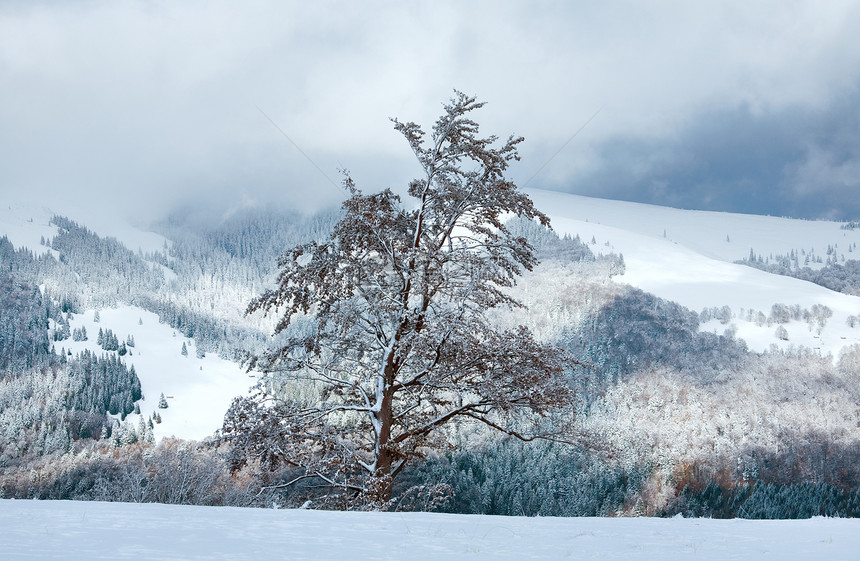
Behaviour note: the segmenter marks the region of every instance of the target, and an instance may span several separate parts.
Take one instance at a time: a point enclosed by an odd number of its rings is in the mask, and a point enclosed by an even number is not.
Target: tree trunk
[[[378,437],[378,448],[376,462],[376,470],[375,475],[382,484],[379,488],[379,500],[383,501],[387,501],[391,498],[392,488],[392,468],[395,458],[393,453],[388,444],[390,440],[393,420],[393,412],[392,408],[393,400],[393,394],[389,386],[383,394],[383,398],[378,418],[380,422],[380,429]]]

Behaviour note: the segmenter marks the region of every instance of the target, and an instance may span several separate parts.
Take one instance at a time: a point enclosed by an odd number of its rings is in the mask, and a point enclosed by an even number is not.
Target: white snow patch
[[[99,309],[100,323],[94,322],[94,309],[78,315],[69,323],[72,329],[86,327],[88,341],[74,343],[71,339],[54,344],[58,349],[62,347],[75,353],[88,349],[100,355],[105,352],[97,344],[98,329],[111,329],[122,343],[129,335],[133,336],[135,345],[123,359],[129,368],[133,365],[141,382],[144,400],[140,402],[141,414],[146,418],[159,411],[163,423],[155,425],[155,437],[173,436],[184,439],[199,440],[211,435],[222,426],[223,418],[234,397],[245,394],[254,381],[238,364],[220,358],[213,354],[208,354],[203,358],[196,358],[196,348],[192,339],[185,338],[175,330],[159,322],[156,314],[131,306],[122,306],[117,309]],[[168,397],[168,409],[157,409],[160,393]],[[133,414],[126,418],[136,426],[139,417]],[[181,356],[182,343],[186,345],[188,356]]]

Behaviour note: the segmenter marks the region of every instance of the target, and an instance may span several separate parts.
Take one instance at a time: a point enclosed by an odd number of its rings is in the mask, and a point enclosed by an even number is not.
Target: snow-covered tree
[[[495,136],[481,138],[470,113],[484,105],[458,91],[434,126],[429,139],[417,124],[393,120],[395,129],[405,136],[424,173],[408,185],[409,204],[390,190],[365,196],[347,175],[343,184],[352,196],[343,204],[344,213],[327,242],[298,245],[281,258],[278,285],[251,302],[248,310],[281,314],[275,333],[286,332],[284,345],[251,358],[248,366],[269,373],[255,396],[236,400],[227,415],[222,433],[234,446],[234,467],[252,458],[299,467],[295,481],[313,477],[361,504],[378,507],[390,499],[393,480],[409,462],[431,447],[446,445],[439,429],[455,418],[476,421],[523,440],[550,436],[543,417],[572,403],[572,392],[564,374],[569,359],[561,350],[537,342],[525,327],[501,331],[485,315],[490,309],[520,306],[506,291],[523,271],[532,269],[537,261],[526,239],[512,235],[502,221],[511,214],[548,224],[549,220],[504,174],[522,139],[511,136],[497,149]],[[319,389],[318,399],[306,402],[290,398],[279,389],[293,380],[312,381]],[[287,331],[296,318],[312,316],[312,328],[297,336]]]
[[[81,328],[75,328],[72,333],[72,340],[77,342],[84,341],[88,340],[86,329],[83,325]]]

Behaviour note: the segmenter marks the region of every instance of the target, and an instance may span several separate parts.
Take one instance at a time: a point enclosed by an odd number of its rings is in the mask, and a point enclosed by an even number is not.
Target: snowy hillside
[[[856,559],[860,541],[860,520],[816,518],[802,521],[750,521],[746,520],[589,518],[534,518],[405,513],[374,513],[198,507],[150,504],[0,500],[0,550],[10,559],[65,559],[71,561],[89,561],[131,558],[140,561],[174,559],[242,560],[285,559],[325,561],[394,559],[427,560],[524,560],[595,559],[614,560],[756,560],[760,559],[845,561]]]
[[[847,326],[848,317],[860,314],[860,298],[838,293],[808,282],[772,274],[734,263],[749,256],[751,248],[757,255],[781,255],[802,250],[811,255],[826,255],[829,247],[835,247],[835,257],[841,260],[860,257],[860,253],[849,251],[853,244],[860,242],[860,230],[840,230],[840,223],[673,209],[642,204],[597,199],[533,189],[530,194],[538,207],[546,210],[552,219],[554,229],[561,234],[579,235],[596,252],[623,254],[627,270],[619,280],[698,312],[705,308],[728,306],[731,310],[738,337],[745,339],[752,350],[764,351],[774,344],[784,347],[803,346],[837,356],[843,347],[860,342],[860,329]],[[787,323],[788,340],[781,340],[774,336],[774,325],[760,326],[744,318],[752,311],[768,314],[774,304],[797,305],[805,309],[817,304],[829,307],[834,314],[820,333],[803,322]],[[714,321],[701,328],[724,330],[725,326]]]
[[[850,329],[846,322],[849,316],[860,316],[860,298],[844,295],[811,283],[769,273],[734,263],[749,256],[751,250],[757,255],[772,256],[787,255],[793,251],[813,257],[811,267],[816,268],[815,257],[832,256],[836,262],[860,257],[852,248],[860,239],[860,229],[844,230],[838,222],[800,220],[762,216],[684,210],[530,189],[530,195],[538,207],[549,214],[556,232],[580,236],[597,253],[621,253],[625,259],[626,274],[618,280],[700,312],[704,308],[729,306],[738,335],[754,350],[763,351],[775,344],[783,348],[802,346],[837,357],[843,346],[860,343],[860,328]],[[13,201],[0,210],[0,234],[7,235],[15,247],[24,246],[38,253],[47,251],[38,241],[56,234],[56,228],[47,224],[56,210],[45,206]],[[158,252],[170,241],[157,234],[141,230],[118,217],[101,215],[89,209],[68,208],[68,203],[60,210],[102,236],[115,237],[134,251]],[[781,340],[774,336],[774,325],[760,326],[747,319],[755,312],[768,313],[774,304],[796,305],[806,309],[816,304],[830,308],[834,313],[820,333],[802,322],[785,325],[789,338]],[[702,329],[722,331],[727,327],[713,320]],[[244,300],[229,306],[241,310],[247,304]]]
[[[852,253],[848,249],[849,244],[860,241],[860,231],[839,229],[842,223],[822,220],[815,221],[720,212],[685,210],[639,203],[594,198],[549,191],[531,189],[527,191],[538,207],[554,216],[622,230],[653,239],[662,239],[680,245],[708,258],[731,262],[747,257],[751,248],[758,254],[788,254],[792,249],[812,251],[825,257],[828,245],[836,246],[838,256],[852,258]]]
[[[793,251],[816,257],[831,253],[835,261],[854,258],[852,248],[860,239],[860,230],[842,230],[839,223],[684,210],[531,190],[536,205],[548,213],[558,234],[578,235],[594,253],[617,253],[623,256],[627,272],[615,279],[695,310],[728,307],[732,317],[703,321],[700,329],[721,334],[729,328],[753,350],[764,351],[775,345],[785,349],[801,346],[837,358],[844,347],[860,342],[860,328],[850,328],[847,318],[860,315],[860,299],[807,282],[769,273],[734,262],[748,257],[751,250],[758,255],[786,255]],[[100,352],[94,340],[99,327],[110,328],[122,337],[134,334],[138,347],[126,362],[135,365],[146,399],[141,406],[142,415],[151,415],[161,392],[172,397],[155,435],[202,439],[220,426],[223,413],[233,397],[244,393],[253,381],[235,364],[210,355],[197,359],[193,340],[164,325],[151,312],[124,305],[117,309],[101,309],[101,324],[93,322],[93,308],[73,318],[70,328],[85,327],[91,336],[88,342],[64,341],[63,346],[75,353],[85,348]],[[51,251],[40,242],[57,234],[57,227],[48,223],[56,210],[47,206],[11,200],[0,211],[0,234],[8,236],[15,247],[25,247],[39,254]],[[99,214],[90,209],[65,208],[58,211],[71,211],[70,217],[100,235],[114,237],[134,251],[158,253],[171,242],[161,235],[140,230],[118,217]],[[251,294],[249,287],[213,281],[203,275],[189,287],[197,306],[218,302],[211,310],[221,320],[226,312],[238,319]],[[767,315],[776,303],[806,310],[817,304],[833,312],[824,325],[798,321],[785,323],[785,338],[775,336],[776,325],[754,320],[759,312]],[[160,264],[168,280],[176,277],[173,271]],[[189,356],[179,354],[184,341]],[[553,289],[570,290],[560,285]]]
[[[134,366],[138,374],[145,399],[140,402],[140,410],[145,419],[157,411],[163,422],[154,425],[154,435],[157,440],[168,435],[183,439],[200,440],[212,435],[222,424],[224,414],[234,397],[245,394],[254,381],[239,365],[210,354],[198,358],[193,339],[184,337],[173,329],[159,322],[156,314],[131,306],[122,306],[115,309],[99,310],[99,323],[94,322],[95,311],[90,310],[73,318],[70,323],[72,329],[85,328],[88,334],[88,341],[63,341],[64,348],[75,353],[88,349],[98,354],[104,352],[97,343],[97,334],[100,329],[110,329],[124,342],[130,335],[136,344],[124,358],[129,367]],[[168,407],[164,409],[157,408],[161,393],[166,396]],[[132,414],[126,419],[137,427],[139,420],[137,414]],[[181,353],[184,346],[186,354]]]
[[[67,203],[42,202],[38,203],[25,199],[20,194],[6,197],[0,208],[0,235],[6,235],[15,247],[24,247],[40,254],[46,250],[40,243],[42,238],[49,238],[57,234],[57,227],[48,224],[54,215],[62,215],[70,217],[103,237],[113,237],[117,239],[132,251],[153,252],[161,251],[168,241],[162,236],[130,223],[127,219],[89,207]]]

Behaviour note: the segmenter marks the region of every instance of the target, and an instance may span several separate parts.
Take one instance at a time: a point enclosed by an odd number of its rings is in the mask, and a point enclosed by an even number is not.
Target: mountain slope
[[[756,254],[779,255],[802,249],[811,254],[825,255],[829,247],[837,246],[836,257],[849,259],[855,254],[847,249],[860,240],[860,230],[840,230],[840,223],[673,209],[643,204],[604,200],[532,189],[530,194],[538,207],[547,210],[559,234],[579,235],[584,241],[594,240],[594,252],[615,252],[623,255],[627,271],[618,280],[697,311],[704,308],[728,306],[734,314],[737,336],[746,340],[752,349],[762,351],[774,344],[784,348],[801,345],[837,356],[843,347],[860,342],[860,329],[847,327],[847,317],[860,314],[860,298],[835,292],[808,282],[769,273],[733,262],[748,257],[751,248]],[[753,310],[768,314],[774,304],[797,305],[806,309],[818,304],[832,309],[833,315],[820,334],[803,322],[787,325],[789,340],[781,340],[774,336],[774,325],[759,326],[743,317]],[[716,322],[704,325],[703,329],[717,328]]]
[[[583,363],[568,373],[578,392],[578,414],[563,421],[584,447],[550,451],[540,446],[521,447],[463,429],[458,454],[430,458],[407,477],[419,483],[450,483],[459,493],[449,508],[456,512],[557,515],[629,513],[739,516],[743,508],[757,516],[857,515],[860,484],[859,346],[860,298],[734,262],[751,252],[774,262],[799,255],[822,271],[853,256],[858,233],[834,223],[695,212],[532,191],[537,207],[548,212],[561,239],[531,222],[509,224],[534,241],[543,263],[522,277],[513,295],[529,307],[494,314],[496,321],[527,325],[539,338],[563,346]],[[112,429],[108,443],[63,430],[64,419],[82,414],[54,398],[57,410],[47,421],[37,403],[29,403],[34,417],[2,442],[11,471],[2,474],[15,497],[130,499],[126,478],[149,478],[149,500],[164,500],[154,491],[175,485],[163,477],[191,457],[185,443],[135,444],[130,429],[160,411],[163,423],[154,425],[154,435],[201,439],[218,429],[229,402],[255,382],[234,362],[246,351],[259,351],[269,340],[273,318],[242,315],[249,298],[274,282],[276,255],[294,244],[324,236],[339,215],[330,213],[310,218],[274,209],[253,209],[220,221],[171,216],[148,253],[130,251],[118,241],[103,238],[117,234],[126,245],[147,236],[122,223],[114,230],[102,221],[98,235],[71,220],[30,218],[11,208],[0,222],[14,240],[30,240],[30,251],[11,251],[9,243],[0,244],[0,255],[22,293],[45,301],[48,330],[33,324],[34,334],[52,340],[55,350],[103,352],[96,340],[99,329],[110,330],[123,341],[135,340],[121,360],[135,368],[145,399],[104,420]],[[203,445],[193,452],[210,461],[200,469],[239,486],[217,499],[197,493],[194,500],[222,500],[227,504],[299,504],[265,478],[230,479],[219,452]],[[44,484],[30,485],[31,462],[46,462]],[[15,391],[0,392],[0,406],[15,412]],[[303,395],[314,390],[286,380],[285,391]],[[26,323],[25,306],[10,306],[9,316]],[[49,384],[51,373],[24,371],[42,384]],[[170,396],[168,410],[156,409],[160,393]],[[63,438],[48,447],[45,426]],[[142,464],[117,463],[136,454]],[[128,414],[128,426],[115,423]],[[36,450],[29,457],[15,450]]]

